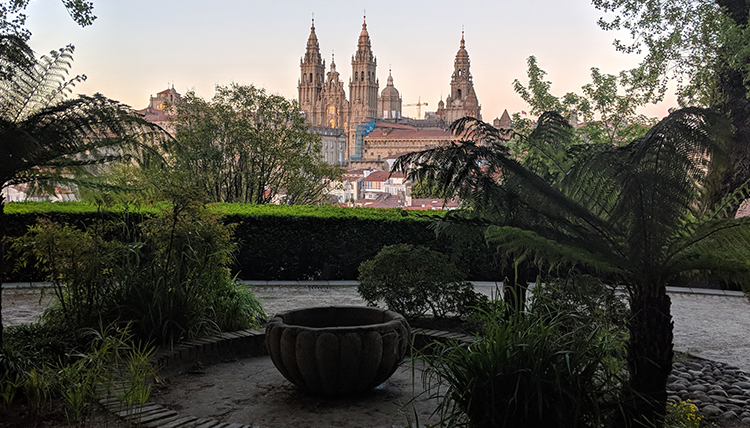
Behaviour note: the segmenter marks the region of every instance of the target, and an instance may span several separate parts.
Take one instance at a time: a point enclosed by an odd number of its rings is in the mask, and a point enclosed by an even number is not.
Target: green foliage
[[[595,324],[622,337],[623,344],[627,337],[627,325],[630,315],[625,294],[616,292],[614,287],[603,284],[600,278],[572,271],[566,274],[545,279],[540,278],[533,289],[533,299],[531,305],[531,311],[542,315],[545,311],[551,314],[564,313],[569,315],[563,321],[575,324],[582,322]]]
[[[626,77],[623,73],[619,76],[604,74],[596,67],[591,69],[591,82],[582,87],[582,94],[568,93],[561,97],[557,97],[550,92],[551,82],[544,80],[546,72],[540,68],[535,57],[531,56],[527,59],[528,67],[527,74],[529,79],[528,86],[524,86],[519,80],[514,80],[514,90],[529,104],[532,115],[541,116],[544,112],[555,111],[570,121],[583,122],[575,131],[580,142],[595,144],[622,145],[644,135],[650,127],[656,123],[655,119],[636,114],[636,109],[648,103],[648,98],[642,96],[638,93],[628,92],[623,96],[619,92],[626,82]],[[528,134],[535,125],[529,120],[515,120],[514,129]],[[517,155],[523,157],[527,148],[521,141],[513,148]]]
[[[125,148],[139,146],[142,137],[156,137],[160,135],[157,129],[127,107],[100,94],[68,99],[75,84],[84,80],[81,76],[68,80],[67,75],[72,63],[73,46],[68,46],[41,58],[28,67],[17,70],[15,76],[0,87],[0,155],[0,186],[4,187],[11,185],[26,183],[33,185],[30,191],[49,191],[50,187],[64,185],[73,181],[84,182],[93,180],[98,171],[97,166],[121,159]]]
[[[630,89],[640,91],[655,101],[661,100],[665,92],[670,78],[676,78],[682,105],[715,105],[717,84],[724,67],[729,64],[741,70],[747,63],[747,38],[740,37],[740,27],[747,23],[748,16],[730,9],[746,7],[744,1],[734,2],[731,8],[722,9],[729,3],[715,0],[687,0],[671,1],[658,4],[641,0],[591,0],[596,9],[617,14],[599,20],[599,25],[606,30],[625,30],[630,33],[632,41],[615,40],[615,46],[620,52],[644,54],[640,65],[627,73]]]
[[[278,95],[269,94],[263,89],[233,83],[228,86],[217,86],[214,97],[207,101],[190,91],[177,103],[169,107],[174,113],[175,139],[166,140],[160,148],[163,157],[154,163],[150,152],[144,152],[139,161],[141,182],[147,187],[159,187],[163,181],[178,183],[188,183],[206,195],[210,202],[234,202],[264,204],[277,200],[289,205],[317,203],[325,200],[326,178],[335,179],[343,172],[340,168],[326,164],[322,158],[320,136],[310,131],[304,121],[297,104]]]
[[[297,279],[356,279],[360,263],[375,256],[383,246],[404,243],[427,246],[448,256],[472,280],[495,280],[497,271],[494,249],[486,247],[482,227],[465,228],[453,235],[441,233],[439,237],[429,228],[435,218],[441,218],[446,212],[424,215],[392,209],[346,208],[327,206],[309,206],[257,205],[219,203],[206,206],[207,213],[219,215],[224,224],[235,225],[233,239],[239,247],[231,266],[233,274],[242,279],[292,280]],[[111,221],[122,225],[112,229],[112,238],[118,237],[120,241],[129,242],[128,230],[137,230],[142,215],[149,217],[168,209],[168,205],[100,206],[83,203],[45,203],[26,202],[7,204],[7,234],[11,240],[21,236],[41,218],[48,218],[54,222],[85,230],[93,228],[97,221]],[[17,267],[17,271],[5,273],[14,281],[38,281],[45,278],[30,263],[25,267]],[[11,262],[17,262],[17,255],[9,254]]]
[[[411,198],[422,198],[445,199],[450,199],[451,195],[441,192],[436,184],[431,184],[423,180],[413,183],[411,190]]]
[[[385,247],[372,259],[364,262],[359,266],[358,292],[369,305],[374,306],[382,302],[390,309],[412,319],[423,316],[429,312],[435,317],[442,318],[449,316],[467,316],[487,299],[474,292],[472,283],[464,281],[465,275],[452,264],[445,255],[425,247],[406,244],[399,244]]]
[[[445,218],[449,221],[483,221],[489,225],[486,234],[487,241],[504,254],[528,259],[551,269],[578,264],[585,265],[596,273],[626,287],[632,312],[629,322],[628,367],[631,374],[629,385],[634,392],[628,399],[627,419],[632,423],[662,422],[665,414],[667,381],[673,357],[672,333],[666,284],[681,273],[709,272],[750,287],[750,220],[727,217],[744,188],[718,206],[707,197],[728,160],[728,123],[715,112],[694,108],[675,111],[656,125],[644,136],[623,147],[584,151],[557,175],[530,169],[511,158],[499,132],[474,119],[462,119],[452,125],[454,130],[465,131],[467,140],[448,149],[435,149],[403,156],[396,163],[397,168],[413,167],[412,177],[430,173],[444,186],[459,190],[467,208]],[[551,131],[545,139],[564,137],[564,133]],[[559,118],[544,124],[555,128],[561,122]]]
[[[741,186],[750,178],[750,152],[747,148],[750,137],[750,124],[747,120],[747,112],[750,107],[750,25],[747,0],[674,0],[659,2],[644,0],[591,0],[594,6],[609,15],[600,19],[599,24],[604,30],[628,31],[631,41],[614,40],[618,50],[639,55],[640,61],[638,66],[624,73],[629,93],[636,93],[654,102],[662,99],[670,82],[675,82],[679,106],[704,106],[716,109],[727,115],[732,124],[731,167],[722,174],[722,186],[715,190],[718,194],[714,201]]]
[[[698,413],[696,405],[687,400],[688,401],[680,401],[680,403],[670,402],[668,406],[667,417],[665,423],[665,428],[701,428],[702,424],[703,416]]]
[[[150,392],[149,384],[155,372],[152,363],[153,349],[135,341],[127,328],[119,329],[113,326],[72,330],[49,325],[36,324],[9,328],[5,345],[0,354],[0,390],[7,399],[23,397],[33,413],[42,410],[51,403],[52,398],[60,398],[64,402],[66,415],[70,424],[80,424],[86,421],[92,404],[104,394],[114,395],[129,408],[144,403]]]
[[[123,217],[117,222],[97,222],[84,229],[43,220],[13,245],[16,251],[35,261],[55,286],[59,304],[45,313],[46,321],[74,327],[98,325],[99,321],[128,323],[135,334],[143,340],[168,343],[218,330],[247,328],[258,323],[264,316],[259,304],[250,291],[236,286],[228,268],[236,247],[231,238],[231,228],[220,223],[217,216],[207,213],[201,205],[194,202],[176,200],[172,209],[134,224]]]
[[[542,311],[516,312],[504,320],[501,313],[485,313],[487,331],[469,346],[452,343],[438,346],[435,353],[421,357],[428,363],[426,369],[428,390],[432,397],[440,400],[436,413],[441,417],[440,426],[507,427],[600,427],[617,412],[624,346],[622,340],[604,327],[586,319],[570,321],[579,315],[562,310],[553,311],[538,307]]]
[[[27,43],[31,35],[30,31],[25,26],[27,17],[24,11],[31,0],[7,0],[0,3],[0,80],[10,80],[19,68],[27,67],[34,61],[33,52]],[[96,17],[93,13],[93,3],[85,0],[62,0],[63,4],[74,21],[82,27],[92,24]]]

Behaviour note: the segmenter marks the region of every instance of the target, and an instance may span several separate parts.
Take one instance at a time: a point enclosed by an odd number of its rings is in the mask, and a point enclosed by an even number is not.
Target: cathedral
[[[298,101],[307,121],[323,138],[324,150],[334,145],[341,150],[337,155],[331,151],[331,157],[337,164],[350,165],[381,161],[381,157],[390,153],[367,150],[368,142],[367,135],[379,128],[385,127],[391,129],[396,123],[401,128],[411,128],[413,135],[426,128],[431,129],[430,135],[440,134],[440,138],[413,145],[398,141],[385,142],[389,147],[401,147],[410,151],[419,150],[441,144],[452,139],[446,128],[453,121],[466,115],[481,119],[481,109],[473,85],[469,57],[465,44],[463,31],[450,82],[450,94],[444,102],[440,100],[435,120],[403,120],[402,115],[402,98],[395,86],[390,70],[385,88],[379,93],[379,81],[376,74],[377,60],[372,50],[366,22],[363,22],[357,45],[357,49],[351,60],[352,71],[348,87],[348,98],[333,56],[327,73],[325,61],[321,56],[319,44],[313,20],[304,56],[300,60],[301,75],[298,84]],[[328,141],[334,134],[339,136],[337,140]]]

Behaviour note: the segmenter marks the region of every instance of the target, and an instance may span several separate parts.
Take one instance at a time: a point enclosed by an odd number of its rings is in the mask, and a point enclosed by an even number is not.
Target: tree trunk
[[[2,307],[3,309],[2,300],[4,270],[4,254],[5,222],[4,203],[5,205],[4,196],[0,192],[0,352],[2,352],[4,343],[3,334],[4,327],[2,319]]]
[[[650,290],[643,286],[631,291],[630,303],[632,312],[629,326],[630,338],[628,345],[628,364],[630,371],[630,385],[632,396],[626,407],[628,426],[632,427],[649,426],[663,427],[667,396],[666,388],[667,380],[672,368],[673,356],[673,324],[670,311],[671,302],[664,286],[660,286],[657,290]]]
[[[721,196],[728,194],[750,178],[750,101],[748,97],[745,82],[746,71],[725,61],[717,71],[718,82],[722,97],[717,106],[728,115],[735,128],[733,138],[733,143],[730,154],[732,171],[723,179]],[[723,7],[729,17],[741,28],[745,28],[748,23],[748,16],[750,12],[750,0],[717,0],[717,4]]]

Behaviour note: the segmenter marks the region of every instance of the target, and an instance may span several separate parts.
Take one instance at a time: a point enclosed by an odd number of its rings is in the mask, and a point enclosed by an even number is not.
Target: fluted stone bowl
[[[378,308],[359,306],[330,306],[298,309],[280,313],[267,322],[265,338],[266,347],[272,361],[285,378],[301,388],[317,395],[336,396],[361,394],[381,384],[393,374],[406,354],[410,340],[410,327],[404,317],[395,312]]]

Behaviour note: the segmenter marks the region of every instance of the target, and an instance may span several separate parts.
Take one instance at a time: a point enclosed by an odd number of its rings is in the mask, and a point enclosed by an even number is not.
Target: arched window
[[[362,71],[361,74],[361,79],[362,81],[366,80],[364,78],[364,71]]]
[[[457,98],[460,99],[462,98],[462,93],[461,89],[458,89],[457,92]]]
[[[313,81],[313,75],[311,72],[309,75],[309,82],[312,83]]]

